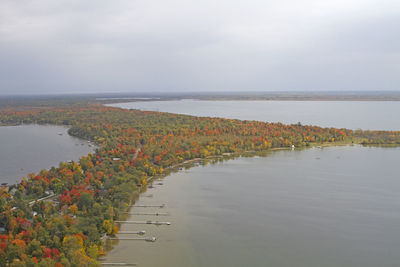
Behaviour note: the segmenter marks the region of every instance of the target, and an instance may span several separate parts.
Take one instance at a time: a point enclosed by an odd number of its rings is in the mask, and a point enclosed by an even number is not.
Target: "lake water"
[[[171,226],[137,225],[123,224],[122,231],[146,230],[146,236],[155,236],[159,239],[155,242],[119,240],[119,245],[107,256],[107,261],[136,263],[145,267],[230,266],[318,267],[357,266],[400,266],[400,183],[398,167],[400,148],[370,148],[355,146],[273,152],[267,157],[241,158],[203,167],[196,167],[178,172],[164,178],[162,186],[154,182],[154,187],[141,195],[139,204],[155,204],[166,203],[168,207],[161,209],[133,207],[132,212],[168,212],[171,216],[131,216],[128,220],[155,220],[172,222]],[[128,236],[120,233],[120,237]]]
[[[400,102],[390,101],[383,102],[375,101],[212,101],[190,100],[182,100],[178,101],[159,101],[137,102],[110,104],[112,106],[133,109],[150,110],[192,115],[199,116],[232,118],[233,119],[266,121],[273,122],[280,122],[288,124],[293,124],[298,122],[309,125],[316,125],[326,127],[333,127],[355,129],[390,130],[400,130]]]
[[[58,165],[60,161],[76,160],[85,155],[94,151],[94,147],[91,147],[86,141],[70,136],[67,132],[68,128],[60,126],[23,125],[21,126],[4,126],[0,127],[0,182],[14,183],[20,181],[22,176]]]
[[[163,266],[167,267],[192,266],[242,266],[307,267],[400,266],[400,179],[398,165],[400,158],[400,148],[373,148],[357,146],[342,147],[318,148],[272,152],[266,157],[240,158],[202,167],[196,167],[178,172],[164,178],[163,185],[158,185],[142,194],[139,200],[139,204],[155,204],[166,203],[167,207],[163,209],[143,208],[133,208],[131,212],[169,212],[170,216],[133,215],[128,220],[148,220],[171,221],[171,226],[137,225],[123,224],[121,231],[147,230],[146,236],[155,236],[159,239],[155,242],[119,240],[105,260],[109,262],[131,262],[150,267]],[[143,102],[112,104],[120,107],[164,111],[184,114],[254,120],[309,124],[351,128],[400,130],[400,102],[308,102],[274,101],[185,101]]]

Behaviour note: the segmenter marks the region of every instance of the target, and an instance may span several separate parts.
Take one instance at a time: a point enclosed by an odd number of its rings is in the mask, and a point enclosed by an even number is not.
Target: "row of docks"
[[[139,230],[137,231],[121,231],[118,233],[119,237],[109,237],[108,240],[120,240],[135,241],[156,242],[157,237],[151,236],[146,236],[146,230]],[[114,222],[124,225],[123,224],[140,224],[161,226],[162,225],[171,225],[171,222],[167,221],[149,220],[123,220]],[[169,212],[160,212],[156,211],[148,212],[142,211],[144,212],[124,212],[124,214],[132,216],[170,216]],[[147,204],[149,205],[141,204],[131,205],[131,208],[140,208],[147,209],[145,208],[160,209],[165,209],[167,204]],[[101,266],[137,266],[137,263],[115,262],[101,262]],[[161,185],[164,183],[158,182],[157,185]],[[151,183],[148,188],[153,188]]]

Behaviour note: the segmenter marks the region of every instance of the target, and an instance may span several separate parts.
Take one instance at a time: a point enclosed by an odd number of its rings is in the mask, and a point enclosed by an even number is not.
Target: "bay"
[[[46,169],[58,165],[60,161],[78,160],[82,156],[92,152],[96,149],[86,141],[68,135],[68,128],[63,126],[43,125],[23,125],[19,126],[4,126],[0,127],[0,183],[15,183],[21,180],[21,177],[33,172],[37,172],[42,169]]]

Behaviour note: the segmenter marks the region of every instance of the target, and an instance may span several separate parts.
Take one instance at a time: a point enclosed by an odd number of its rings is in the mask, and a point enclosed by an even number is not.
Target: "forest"
[[[98,147],[95,153],[81,157],[78,162],[62,162],[57,166],[24,177],[18,184],[0,188],[0,227],[4,230],[0,234],[0,266],[55,266],[59,267],[80,266],[99,266],[98,258],[106,253],[103,248],[104,237],[113,236],[118,232],[118,224],[115,223],[151,177],[157,175],[163,175],[168,167],[193,159],[221,156],[225,153],[237,155],[247,152],[261,152],[276,148],[305,147],[324,144],[400,145],[400,131],[368,131],[318,127],[298,124],[288,125],[278,123],[199,117],[158,112],[120,109],[97,104],[81,105],[64,104],[60,106],[32,107],[16,108],[8,107],[0,110],[0,125],[41,124],[69,125],[69,134],[95,143]],[[50,195],[55,196],[38,202],[33,201]]]

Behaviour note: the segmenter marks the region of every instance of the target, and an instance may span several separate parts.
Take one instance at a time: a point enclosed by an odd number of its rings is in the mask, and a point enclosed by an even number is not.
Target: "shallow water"
[[[83,156],[94,151],[94,146],[90,147],[87,141],[67,135],[68,127],[45,125],[23,125],[21,126],[4,126],[0,127],[0,182],[14,183],[20,181],[22,176],[25,176],[31,172],[35,172],[58,165],[60,161],[76,160]]]
[[[172,222],[172,226],[136,225],[124,225],[122,231],[147,230],[146,236],[155,236],[159,239],[154,243],[142,241],[121,241],[107,257],[108,262],[134,262],[142,266],[305,266],[399,266],[400,252],[400,181],[398,173],[399,148],[370,148],[356,146],[272,152],[268,157],[241,158],[203,167],[196,167],[173,174],[164,178],[163,185],[154,184],[154,188],[149,190],[140,197],[139,204],[167,203],[167,207],[163,209],[145,208],[133,208],[131,212],[169,212],[172,216],[131,216],[130,220],[166,220]]]

